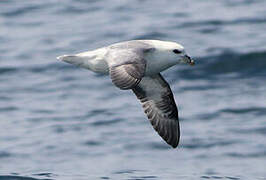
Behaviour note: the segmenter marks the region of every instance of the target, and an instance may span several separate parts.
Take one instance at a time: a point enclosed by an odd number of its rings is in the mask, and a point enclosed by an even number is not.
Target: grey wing
[[[146,62],[143,56],[143,52],[131,49],[127,50],[121,50],[111,51],[107,57],[108,58],[109,70],[110,76],[113,83],[119,88],[124,90],[134,88],[140,81],[144,75],[145,73],[146,66]]]
[[[170,145],[174,148],[178,146],[180,136],[179,121],[178,116],[178,112],[172,92],[168,84],[160,74],[152,77],[144,77],[141,81],[133,90],[137,97],[141,102],[145,112],[153,127],[164,140]]]

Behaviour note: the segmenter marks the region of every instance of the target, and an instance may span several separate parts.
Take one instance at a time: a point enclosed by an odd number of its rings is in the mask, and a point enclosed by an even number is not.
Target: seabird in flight
[[[133,40],[124,42],[117,43],[94,50],[72,55],[65,55],[57,57],[58,59],[77,66],[85,68],[97,73],[109,74],[114,85],[123,90],[132,90],[140,101],[145,112],[153,127],[164,140],[174,148],[178,146],[180,135],[178,112],[174,97],[169,85],[159,72],[161,72],[177,64],[188,63],[186,64],[194,65],[194,61],[186,54],[183,46],[174,42],[154,40]]]

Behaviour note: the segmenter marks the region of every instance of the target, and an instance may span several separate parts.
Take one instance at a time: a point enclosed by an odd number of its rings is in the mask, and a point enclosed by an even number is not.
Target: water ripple
[[[18,176],[6,175],[2,175],[4,176],[0,176],[0,180],[54,180],[52,179],[46,179],[48,178],[42,179],[44,178],[39,179],[25,176]]]
[[[14,67],[0,67],[0,75],[4,74],[15,73],[18,69]]]
[[[240,114],[249,113],[253,113],[257,115],[266,115],[266,107],[249,107],[247,108],[237,108],[233,109],[233,108],[228,109],[224,109],[220,110],[221,113],[225,113]]]
[[[3,158],[7,158],[11,156],[14,156],[10,153],[5,151],[0,151],[0,159]]]
[[[31,13],[31,12],[39,10],[44,8],[44,6],[41,7],[36,5],[30,5],[32,6],[27,6],[15,9],[15,10],[10,11],[1,13],[3,16],[10,17],[14,17],[23,15],[27,13]]]
[[[233,26],[241,24],[256,24],[265,23],[266,21],[266,19],[264,18],[239,18],[241,19],[229,20],[230,21],[216,19],[212,20],[203,21],[191,22],[192,21],[184,23],[178,26],[180,28],[184,28],[195,27],[199,28],[201,26],[206,26],[210,25],[215,26],[222,26],[224,27],[226,25],[233,25]]]
[[[108,120],[97,120],[96,122],[90,123],[94,126],[107,126],[118,123],[123,121],[123,119],[117,118],[116,119]]]

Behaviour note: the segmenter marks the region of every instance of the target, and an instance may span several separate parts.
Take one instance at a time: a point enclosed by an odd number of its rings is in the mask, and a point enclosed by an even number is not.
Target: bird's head
[[[174,65],[175,64],[181,64],[183,63],[193,65],[195,64],[194,60],[189,57],[186,53],[183,46],[177,43],[173,42],[166,41],[162,41],[154,40],[152,43],[155,48],[153,53],[157,55],[155,56],[159,56],[159,58],[163,59],[168,62]]]

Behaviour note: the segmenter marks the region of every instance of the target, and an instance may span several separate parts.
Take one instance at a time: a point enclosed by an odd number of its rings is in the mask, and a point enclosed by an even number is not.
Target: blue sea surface
[[[0,180],[62,180],[119,179],[131,180],[180,179],[184,180],[199,179],[266,179],[266,0],[198,0],[162,1],[134,0],[130,1],[112,0],[66,0],[62,1],[50,0],[41,1],[33,0],[22,1],[8,0],[0,0]],[[134,39],[155,39],[175,41],[185,46],[187,53],[195,59],[196,66],[177,65],[164,72],[163,75],[172,88],[179,111],[181,130],[180,147],[173,149],[163,141],[153,129],[135,96],[131,91],[122,91],[115,87],[108,76],[104,76],[57,61],[56,57],[63,54],[70,54],[90,50],[117,42]]]

